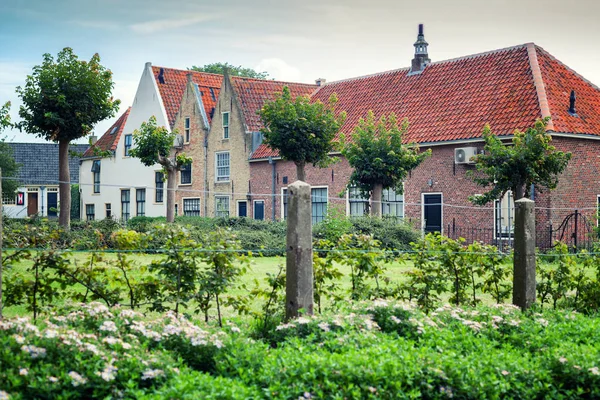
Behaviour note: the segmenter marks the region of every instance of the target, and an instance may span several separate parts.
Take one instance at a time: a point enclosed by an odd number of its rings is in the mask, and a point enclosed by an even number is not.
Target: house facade
[[[404,194],[386,192],[380,205],[385,213],[400,216],[425,232],[440,231],[448,235],[470,237],[474,240],[497,242],[509,237],[512,231],[514,207],[510,193],[485,207],[473,206],[468,198],[483,192],[466,173],[475,168],[469,158],[483,150],[482,130],[488,123],[494,133],[509,142],[515,130],[526,130],[539,118],[552,117],[547,127],[557,149],[572,152],[573,157],[554,192],[541,192],[539,188],[532,186],[530,196],[535,199],[539,244],[544,245],[561,234],[558,228],[575,209],[589,221],[595,216],[600,196],[599,161],[597,155],[600,151],[600,90],[535,44],[531,43],[440,62],[430,62],[426,44],[421,31],[415,47],[415,55],[410,67],[326,84],[320,87],[311,97],[325,102],[334,92],[339,100],[336,109],[347,112],[347,119],[340,132],[349,136],[360,119],[372,110],[376,117],[393,113],[400,118],[407,118],[410,125],[404,140],[419,144],[422,150],[432,149],[432,155],[410,174],[404,185]],[[285,217],[285,187],[296,179],[295,168],[291,162],[281,160],[276,152],[261,144],[253,154],[250,161],[251,186],[259,193],[273,193],[265,198],[265,212],[276,220]],[[326,207],[335,206],[351,215],[362,215],[366,200],[350,192],[340,198],[338,194],[345,186],[351,171],[346,162],[342,161],[326,169],[308,167],[307,180],[313,187],[313,223],[315,211],[323,209],[322,201],[327,198]]]
[[[158,126],[165,126],[170,132],[174,129],[177,116],[188,81],[188,71],[159,67],[146,63],[132,106],[98,141],[83,157],[80,178],[82,190],[82,218],[89,219],[115,218],[125,221],[134,216],[166,216],[166,185],[161,166],[157,164],[150,167],[145,166],[137,159],[129,155],[130,150],[134,147],[133,132],[152,116],[156,118]],[[220,75],[191,72],[192,81],[202,87],[206,87],[218,91],[222,80]],[[183,150],[178,147],[175,152]]]
[[[21,185],[14,196],[3,194],[3,214],[13,218],[22,218],[37,215],[50,218],[56,218],[60,199],[58,165],[59,158],[58,144],[50,143],[7,143],[12,149],[15,160],[20,166],[17,179]],[[76,185],[79,181],[79,154],[83,153],[88,149],[89,145],[72,144],[70,148],[69,165],[71,176],[71,183]]]

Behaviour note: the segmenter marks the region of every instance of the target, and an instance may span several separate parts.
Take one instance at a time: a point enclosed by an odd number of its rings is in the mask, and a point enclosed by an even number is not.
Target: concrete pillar
[[[286,319],[298,317],[300,308],[306,314],[312,315],[314,306],[313,291],[312,219],[311,186],[301,181],[297,181],[288,186],[287,238],[286,267]]]
[[[534,304],[536,297],[536,265],[535,246],[536,242],[535,227],[535,202],[526,198],[515,201],[514,263],[513,278],[513,304],[520,307],[523,310],[527,309]]]

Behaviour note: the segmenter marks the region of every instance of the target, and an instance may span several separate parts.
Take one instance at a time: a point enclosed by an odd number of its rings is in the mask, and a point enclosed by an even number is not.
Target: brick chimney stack
[[[424,34],[423,24],[419,24],[419,28],[417,40],[414,44],[415,50],[415,55],[412,61],[411,67],[410,74],[418,74],[422,72],[425,68],[431,61],[428,56],[428,43],[425,41]]]

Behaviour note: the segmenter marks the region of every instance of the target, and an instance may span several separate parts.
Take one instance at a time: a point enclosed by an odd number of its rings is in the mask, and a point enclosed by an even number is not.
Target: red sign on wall
[[[18,192],[17,195],[17,205],[24,205],[24,197],[25,193],[23,192]]]

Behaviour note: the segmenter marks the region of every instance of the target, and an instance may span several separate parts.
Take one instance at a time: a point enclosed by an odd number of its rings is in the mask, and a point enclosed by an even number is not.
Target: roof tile
[[[117,145],[122,134],[123,130],[131,109],[130,106],[119,118],[97,141],[97,142],[86,150],[81,158],[95,157],[95,153],[94,149],[97,149],[101,151],[112,151],[116,150]]]

